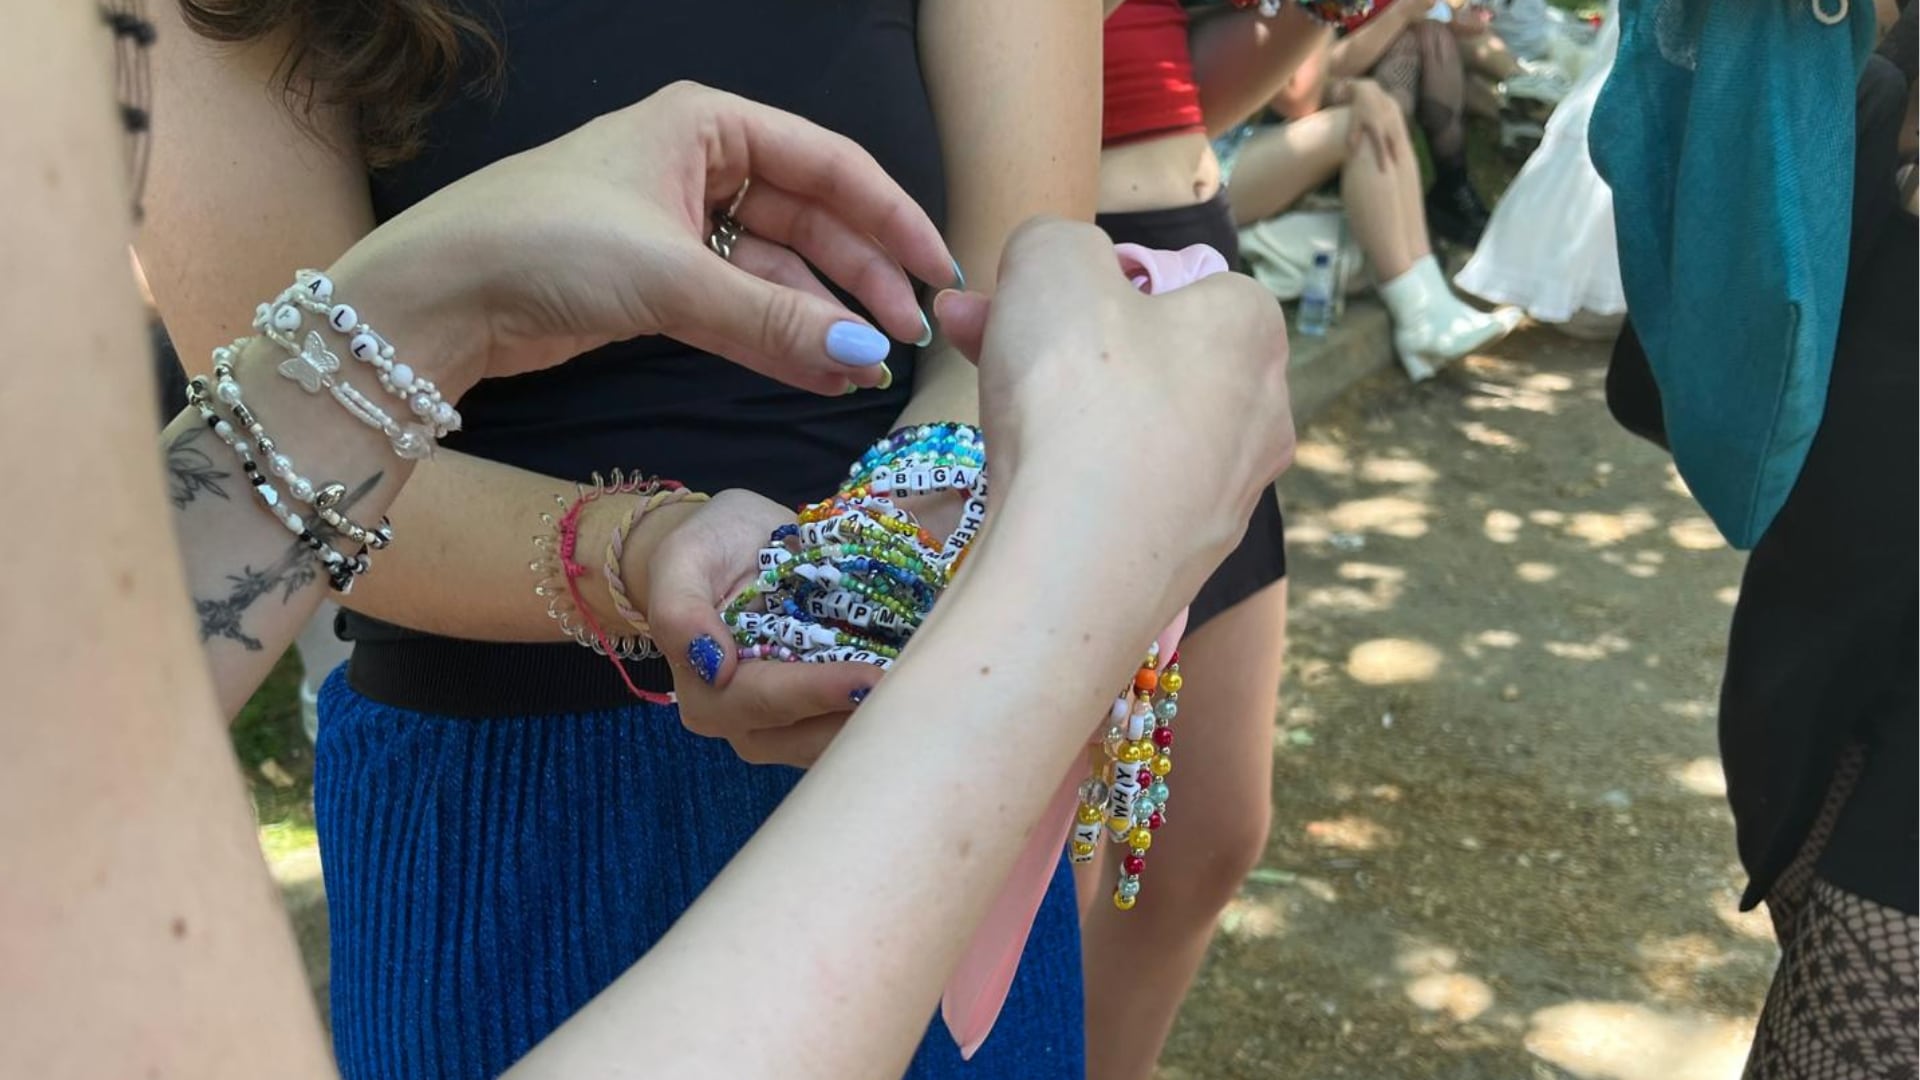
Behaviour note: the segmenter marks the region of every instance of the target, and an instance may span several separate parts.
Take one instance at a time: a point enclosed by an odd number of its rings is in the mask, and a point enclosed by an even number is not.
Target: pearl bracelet
[[[330,587],[341,594],[350,593],[356,578],[371,568],[365,546],[352,557],[345,556],[321,539],[292,507],[283,504],[279,493],[259,467],[253,454],[256,447],[269,458],[270,468],[280,456],[238,394],[238,386],[229,377],[221,379],[219,391],[214,390],[206,376],[197,376],[188,383],[188,399],[212,431],[236,453],[258,500],[309,549],[326,570]],[[250,444],[215,407],[216,398],[230,409],[235,419],[256,438]],[[381,529],[389,540],[391,528],[383,518]],[[292,473],[290,462],[286,471]]]
[[[334,285],[325,274],[312,270],[297,271],[295,284],[256,309],[254,326],[291,356],[280,367],[280,374],[299,383],[311,394],[325,387],[352,416],[386,434],[399,458],[417,460],[431,456],[436,440],[462,428],[462,418],[429,379],[416,375],[409,365],[395,361],[395,348],[363,321],[349,304],[332,304]],[[295,338],[304,323],[303,311],[320,317],[327,327],[348,338],[348,353],[376,370],[381,387],[404,403],[417,420],[406,424],[395,420],[357,389],[333,377],[340,367],[339,359],[316,331],[309,331],[303,345]]]

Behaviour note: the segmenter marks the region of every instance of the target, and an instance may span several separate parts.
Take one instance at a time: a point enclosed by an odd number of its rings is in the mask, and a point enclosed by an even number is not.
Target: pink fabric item
[[[1030,837],[991,908],[976,931],[943,993],[942,1016],[963,1057],[969,1060],[987,1038],[1002,1009],[1037,912],[1072,824],[1081,766],[1076,760]],[[1225,258],[1212,247],[1200,243],[1175,252],[1149,249],[1133,243],[1114,246],[1122,270],[1137,288],[1150,294],[1165,293],[1229,268]],[[1160,658],[1173,658],[1189,618],[1184,608],[1156,640]]]

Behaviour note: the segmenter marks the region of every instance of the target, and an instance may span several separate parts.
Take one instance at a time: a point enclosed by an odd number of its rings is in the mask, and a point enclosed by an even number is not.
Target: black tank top
[[[550,141],[603,114],[631,104],[677,80],[691,80],[783,109],[852,138],[942,225],[945,219],[944,176],[933,118],[917,56],[915,0],[735,0],[666,4],[627,0],[504,0],[473,7],[494,28],[507,60],[503,92],[496,100],[457,99],[431,118],[423,154],[370,177],[374,210],[382,221],[490,162]],[[793,389],[670,339],[650,338],[608,346],[545,372],[480,383],[460,402],[467,429],[445,441],[448,448],[574,481],[617,466],[677,479],[697,490],[750,489],[783,504],[796,505],[832,489],[861,450],[892,427],[911,390],[913,348],[894,346],[894,388],[828,399]],[[627,698],[608,662],[572,644],[507,646],[448,641],[348,614],[342,631],[358,643],[350,678],[361,693],[397,706],[460,715],[512,715],[613,707]],[[662,664],[631,667],[650,689],[666,688]],[[499,587],[525,590],[529,606],[537,603],[531,574]]]

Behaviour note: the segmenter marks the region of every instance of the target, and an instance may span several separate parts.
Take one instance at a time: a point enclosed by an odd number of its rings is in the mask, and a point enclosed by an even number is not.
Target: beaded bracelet
[[[1069,843],[1069,860],[1078,863],[1092,862],[1104,829],[1110,839],[1124,848],[1112,901],[1121,912],[1134,908],[1154,833],[1163,826],[1170,792],[1166,779],[1172,768],[1173,722],[1178,713],[1178,697],[1183,685],[1176,652],[1161,670],[1157,645],[1150,647],[1131,685],[1116,699],[1100,747],[1090,776],[1077,789],[1080,801]]]
[[[397,456],[409,461],[430,457],[436,440],[461,428],[461,417],[430,380],[415,374],[409,365],[394,361],[394,347],[362,321],[351,305],[331,303],[334,285],[326,275],[314,270],[300,270],[294,283],[271,302],[257,306],[253,326],[289,354],[279,373],[300,383],[311,394],[325,388],[352,416],[386,434]],[[333,379],[341,363],[317,331],[309,330],[303,345],[295,336],[304,324],[303,311],[319,316],[327,327],[348,338],[348,353],[375,369],[380,386],[405,404],[418,420],[407,424],[396,420],[351,384]]]
[[[344,595],[351,592],[355,579],[371,567],[365,546],[352,557],[345,556],[325,542],[297,512],[283,504],[278,492],[261,471],[253,455],[254,446],[244,439],[228,420],[220,416],[214,404],[214,394],[206,376],[196,376],[188,384],[188,401],[198,410],[210,429],[235,452],[258,499],[318,560],[326,571],[330,588]],[[237,420],[252,432],[259,432],[257,421],[236,394],[229,392],[232,401],[226,402]],[[222,385],[237,385],[226,379]]]
[[[638,526],[646,515],[661,507],[680,502],[703,502],[709,500],[707,495],[692,492],[671,481],[653,481],[653,489],[638,488],[635,492],[646,496],[612,532],[606,549],[603,568],[613,606],[635,633],[636,638],[644,643],[640,651],[642,657],[659,655],[658,647],[650,640],[651,630],[645,615],[637,609],[628,595],[621,571],[626,537]]]
[[[379,551],[390,544],[393,534],[390,522],[384,516],[379,525],[369,530],[349,519],[337,509],[347,493],[345,485],[337,482],[319,486],[299,474],[288,456],[280,452],[255,415],[245,406],[233,366],[238,351],[245,347],[247,338],[217,349],[212,354],[215,400],[233,410],[266,461],[269,473],[285,482],[289,496],[313,507],[320,518],[331,528],[355,542]]]
[[[905,427],[878,441],[853,464],[841,489],[826,499],[802,508],[795,523],[776,530],[760,554],[760,574],[721,613],[740,648],[740,658],[806,662],[855,660],[887,666],[930,611],[984,517],[985,456],[978,429],[951,423]],[[895,498],[957,491],[968,499],[959,527],[944,540],[931,536]]]

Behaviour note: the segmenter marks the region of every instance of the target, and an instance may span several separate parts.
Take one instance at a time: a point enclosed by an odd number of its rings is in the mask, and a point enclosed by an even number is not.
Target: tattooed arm
[[[175,533],[183,552],[197,633],[225,715],[234,716],[328,592],[319,562],[260,502],[233,452],[190,406],[171,423],[161,438],[167,491]],[[274,439],[314,483],[339,482],[349,489],[340,509],[352,519],[370,527],[384,515],[413,467],[394,455],[384,435],[356,422],[328,398],[308,396],[295,382],[277,377],[271,368],[285,357],[275,346],[257,342],[242,351],[236,363],[236,380],[245,388],[248,406],[261,417]],[[426,340],[433,331],[402,302],[383,300],[377,317],[391,323],[397,340]],[[391,297],[389,288],[349,269],[333,273],[341,295]],[[423,373],[451,396],[464,388],[457,373],[436,370],[431,349],[413,354]],[[308,528],[345,555],[358,548],[311,519]],[[376,398],[383,392],[369,382],[360,388]]]

